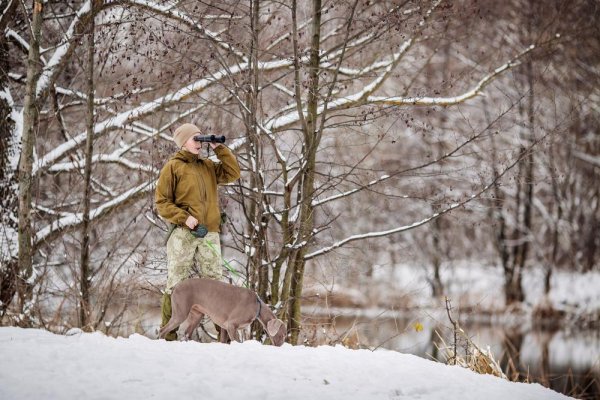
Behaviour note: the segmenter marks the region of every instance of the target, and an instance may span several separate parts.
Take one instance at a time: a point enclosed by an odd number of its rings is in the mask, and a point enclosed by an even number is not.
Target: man
[[[172,224],[172,230],[167,242],[167,282],[162,301],[162,328],[171,318],[171,292],[174,286],[181,281],[188,278],[195,272],[202,278],[220,279],[222,275],[219,234],[221,219],[219,207],[217,185],[233,182],[240,177],[240,170],[236,158],[227,147],[219,143],[209,143],[221,163],[215,163],[208,159],[199,156],[203,143],[194,141],[194,136],[202,134],[196,125],[185,123],[174,131],[173,139],[180,150],[164,165],[160,173],[155,194],[155,202],[159,215]],[[166,335],[166,340],[177,340],[177,335],[175,330]]]

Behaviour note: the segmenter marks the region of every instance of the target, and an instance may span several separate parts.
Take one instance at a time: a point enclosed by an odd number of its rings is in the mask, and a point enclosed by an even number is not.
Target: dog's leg
[[[226,330],[228,335],[231,340],[234,340],[240,343],[241,343],[238,330],[236,325],[231,324],[227,324]]]
[[[229,338],[228,332],[224,327],[220,327],[219,339],[220,343],[222,343],[227,344],[230,340],[230,336]]]
[[[183,317],[179,320],[175,318],[172,316],[168,323],[162,328],[160,330],[159,334],[159,338],[163,339],[165,335],[176,328],[183,322]]]
[[[190,339],[194,331],[198,326],[200,322],[204,315],[194,304],[191,309],[186,320],[188,325],[185,331],[185,335],[186,339]]]

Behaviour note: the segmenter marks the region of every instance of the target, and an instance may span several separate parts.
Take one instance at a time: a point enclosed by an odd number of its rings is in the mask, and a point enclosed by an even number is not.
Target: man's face
[[[193,154],[199,154],[202,148],[202,144],[203,143],[194,141],[194,136],[192,136],[185,142],[183,147]]]

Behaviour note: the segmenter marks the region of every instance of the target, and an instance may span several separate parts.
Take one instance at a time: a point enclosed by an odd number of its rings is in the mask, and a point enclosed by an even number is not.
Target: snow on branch
[[[360,92],[333,100],[327,104],[327,111],[332,111],[346,109],[356,106],[368,104],[383,104],[400,106],[403,105],[413,105],[426,106],[441,105],[445,106],[456,105],[481,94],[483,89],[504,72],[520,64],[518,60],[531,51],[537,46],[531,45],[514,58],[481,79],[474,88],[458,96],[450,97],[384,97],[372,96],[372,93],[381,86],[385,79],[391,71],[391,67],[397,63],[397,58],[393,64],[388,65],[384,74],[365,87]],[[299,121],[299,115],[295,112],[291,112],[286,115],[274,119],[268,122],[265,126],[271,131],[276,132],[284,130],[288,128]],[[395,56],[397,57],[407,50],[412,45],[412,41],[410,40],[403,44],[401,51]],[[322,104],[318,109],[318,113],[320,114],[325,110]]]
[[[76,42],[75,38],[87,23],[86,19],[92,11],[91,0],[87,0],[83,4],[73,19],[70,25],[53,54],[44,68],[40,77],[37,83],[36,94],[38,98],[46,91],[51,83],[55,81],[57,77],[60,73],[65,61],[69,56]]]
[[[354,235],[340,241],[332,245],[308,254],[303,258],[306,260],[328,253],[351,242],[364,239],[386,236],[396,233],[407,231],[423,225],[469,202],[488,189],[492,185],[488,185],[481,192],[462,202],[454,204],[440,212],[432,215],[422,220],[409,225],[396,228],[384,231],[370,232],[370,233]]]
[[[90,212],[90,219],[94,220],[98,219],[118,207],[136,200],[141,196],[153,189],[155,180],[151,180],[146,182],[123,193],[117,197],[103,204]],[[71,213],[61,217],[37,232],[34,239],[34,247],[39,246],[42,242],[51,240],[54,235],[65,229],[76,227],[83,222],[83,213]]]
[[[329,246],[305,255],[304,259],[307,260],[326,254],[349,243],[360,240],[386,236],[397,233],[408,231],[426,224],[435,219],[478,198],[488,190],[523,159],[531,149],[538,145],[548,134],[532,143],[525,152],[506,168],[488,184],[476,193],[472,195],[460,202],[453,204],[441,211],[410,225],[403,226],[388,230],[372,232],[354,235],[333,244]]]
[[[184,23],[193,28],[210,39],[219,46],[234,54],[245,62],[248,61],[247,57],[241,52],[232,47],[231,45],[220,39],[218,34],[211,31],[205,28],[186,13],[176,8],[174,4],[167,2],[164,6],[153,1],[143,0],[128,0],[120,2],[140,7],[147,10],[156,12],[166,17],[171,18]]]
[[[149,86],[148,88],[141,88],[132,90],[127,93],[121,92],[104,98],[94,97],[94,105],[98,106],[102,106],[110,104],[115,102],[127,96],[143,94],[155,90]],[[87,100],[87,96],[85,93],[72,89],[68,89],[56,86],[56,92],[63,95],[77,98],[81,100]]]
[[[113,163],[120,164],[132,170],[158,174],[159,171],[155,168],[148,164],[136,163],[123,157],[122,154],[125,149],[119,149],[110,154],[95,154],[92,158],[92,163]],[[81,170],[84,168],[85,160],[74,160],[74,161],[63,163],[59,163],[52,166],[49,170],[51,172],[66,172],[76,170]]]
[[[583,152],[579,151],[575,151],[574,154],[575,157],[592,165],[596,167],[600,167],[600,157],[587,154]]]
[[[9,10],[13,7],[13,3],[17,1],[18,0],[9,0],[7,4],[5,6],[4,4],[4,9],[3,9],[1,14],[0,15],[0,21],[4,21],[7,18]]]
[[[370,187],[387,180],[392,176],[388,175],[382,175],[382,176],[372,181],[367,184],[354,189],[331,196],[324,199],[318,200],[312,200],[312,206],[314,207],[319,206],[331,201],[337,200],[341,198],[346,197]]]
[[[15,31],[9,28],[7,28],[5,32],[5,38],[10,39],[15,42],[18,46],[22,48],[24,53],[28,53],[29,49],[29,43],[20,35]],[[40,57],[43,63],[46,64],[46,63],[43,57]]]
[[[184,100],[203,91],[231,75],[235,75],[246,72],[251,66],[246,62],[223,68],[207,78],[203,78],[179,89],[172,93],[165,95],[147,103],[109,118],[95,125],[94,136],[99,137],[113,130],[121,128],[125,125],[141,119],[153,113]],[[79,147],[85,142],[87,132],[81,132],[70,140],[58,146],[39,159],[34,166],[34,173],[48,168],[54,163],[71,151]],[[287,59],[264,62],[259,62],[258,67],[261,71],[267,71],[288,68],[292,66],[294,61]],[[270,123],[280,130],[285,126],[289,126],[298,118],[297,113],[292,113]],[[382,76],[357,96],[340,101],[351,103],[356,102],[370,90],[375,90],[383,81]],[[391,71],[390,67],[393,63],[398,61],[399,57],[407,51],[410,41],[401,46],[400,52],[395,54],[392,61],[387,62],[387,71]],[[51,65],[56,65],[56,58],[60,54],[58,48],[45,69],[45,73],[51,70]],[[232,143],[230,147],[234,150],[245,144],[245,138],[241,138]],[[274,131],[268,126],[264,126],[260,128],[269,135]],[[335,53],[323,59],[323,63],[329,63],[328,59],[334,58]],[[337,108],[342,108],[343,104],[337,104]],[[60,52],[66,52],[65,45]],[[376,63],[377,68],[384,65]],[[330,108],[336,101],[330,103]]]
[[[201,104],[180,114],[170,122],[157,129],[150,127],[140,123],[135,123],[130,126],[125,125],[122,129],[127,129],[140,134],[142,137],[131,144],[123,145],[111,154],[97,154],[92,157],[92,163],[100,162],[121,164],[126,167],[138,171],[143,171],[158,174],[158,170],[150,165],[137,163],[124,158],[125,154],[136,148],[143,143],[158,136],[183,119],[205,107],[205,104]],[[51,172],[64,172],[83,169],[84,160],[73,160],[75,161],[54,164],[47,169]],[[170,140],[170,135],[165,139]]]
[[[131,162],[122,156],[149,138],[155,137],[175,123],[202,108],[205,105],[200,105],[181,114],[170,122],[158,129],[142,133],[143,137],[134,143],[128,146],[124,146],[110,154],[94,155],[93,162],[113,162],[122,164],[132,169],[158,174],[158,171],[150,166]],[[92,211],[90,215],[92,219],[97,219],[109,212],[115,209],[135,200],[152,189],[156,180],[152,180],[127,191]],[[78,226],[82,221],[82,213],[67,213],[61,212],[58,219],[40,231],[35,238],[35,244],[38,245],[43,241],[51,241],[61,230]],[[51,167],[51,171],[65,171],[82,168],[83,161],[79,162],[76,161],[67,163],[57,164]],[[45,211],[50,212],[47,208]]]
[[[380,87],[403,56],[412,45],[415,42],[411,39],[406,41],[401,45],[399,50],[388,63],[383,74],[379,76],[372,82],[357,93],[330,101],[327,105],[327,111],[349,108],[352,106],[364,103],[368,96]],[[294,111],[280,117],[273,119],[266,124],[266,128],[274,132],[280,131],[289,127],[300,120],[298,113]],[[324,106],[323,104],[318,107],[317,113],[320,114],[324,112]]]
[[[96,138],[101,136],[113,130],[119,129],[128,124],[130,124],[167,107],[180,102],[188,98],[205,90],[225,78],[231,74],[238,74],[247,70],[249,67],[248,63],[244,63],[228,68],[224,68],[215,73],[211,77],[201,79],[181,88],[174,92],[155,99],[142,105],[116,115],[96,124],[94,128],[94,134]],[[49,168],[51,165],[70,152],[85,143],[87,132],[82,132],[74,137],[70,140],[58,146],[43,156],[39,160],[34,166],[34,173]],[[259,69],[264,70],[277,69],[291,65],[291,61],[287,60],[277,60],[275,61],[259,63]]]
[[[458,96],[450,97],[380,97],[370,96],[367,101],[372,104],[382,104],[399,106],[406,105],[432,106],[437,105],[445,106],[456,105],[481,94],[483,89],[493,81],[499,75],[513,67],[520,65],[519,59],[533,50],[536,46],[532,45],[508,62],[497,68],[492,72],[484,77],[470,90]]]
[[[455,155],[459,151],[485,134],[491,125],[488,126],[475,135],[473,135],[458,145],[451,151],[447,152],[432,160],[419,165],[415,166],[388,174],[383,175],[377,179],[373,180],[366,184],[356,188],[325,198],[317,200],[318,199],[313,199],[312,204],[313,207],[319,206],[331,201],[337,200],[341,198],[346,197],[358,192],[379,184],[399,175],[420,169],[425,168],[438,163],[446,159]]]

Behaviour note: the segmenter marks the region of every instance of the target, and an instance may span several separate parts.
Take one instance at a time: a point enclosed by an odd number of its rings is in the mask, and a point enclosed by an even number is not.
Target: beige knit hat
[[[182,125],[176,129],[173,135],[173,139],[179,148],[183,147],[184,144],[193,136],[201,133],[200,129],[196,126],[189,123],[187,123]]]

